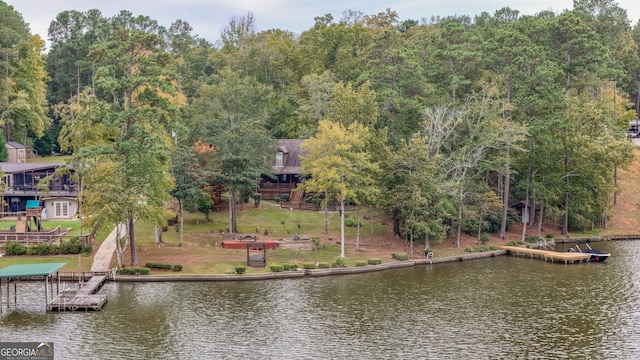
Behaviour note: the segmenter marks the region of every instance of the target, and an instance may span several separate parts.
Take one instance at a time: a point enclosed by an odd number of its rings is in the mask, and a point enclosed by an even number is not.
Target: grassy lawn
[[[58,155],[60,156],[49,156],[43,157],[29,158],[26,162],[33,163],[63,163],[67,161],[70,157],[71,156],[62,155]]]
[[[208,274],[233,273],[236,266],[246,265],[246,249],[222,249],[223,233],[227,232],[228,224],[228,212],[221,211],[211,214],[212,222],[207,222],[202,214],[185,214],[184,247],[179,247],[179,234],[173,226],[163,233],[163,244],[155,245],[153,225],[142,221],[136,222],[136,236],[139,264],[143,266],[147,262],[157,262],[183,265],[182,274]],[[243,210],[237,209],[237,221],[239,233],[257,235],[259,240],[279,240],[297,234],[316,238],[319,245],[318,251],[283,249],[267,250],[267,264],[318,262],[333,263],[340,253],[340,228],[339,213],[329,212],[329,234],[323,236],[324,212],[292,211],[264,201],[258,208],[246,203]],[[355,266],[356,261],[383,256],[385,261],[392,261],[391,252],[402,251],[403,243],[389,234],[390,227],[370,213],[362,212],[369,218],[362,223],[360,239],[362,251],[355,252],[355,239],[356,229],[352,227],[345,228],[345,244],[346,261],[349,266]],[[382,248],[382,253],[378,252],[380,238],[390,238],[388,249]],[[247,273],[270,272],[268,266],[264,268],[247,268]],[[129,254],[125,252],[125,264],[129,263]],[[346,215],[355,218],[355,212]],[[116,267],[115,258],[112,265]],[[151,271],[158,274],[163,272]]]
[[[61,271],[66,272],[90,271],[93,260],[90,255],[83,254],[77,255],[36,256],[6,256],[0,257],[0,269],[10,265],[19,264],[30,264],[53,263],[67,263],[67,265],[62,268]]]

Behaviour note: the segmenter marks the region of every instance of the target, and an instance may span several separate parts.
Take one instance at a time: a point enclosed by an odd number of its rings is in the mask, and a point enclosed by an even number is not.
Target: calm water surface
[[[107,306],[100,312],[44,313],[42,283],[18,284],[18,309],[0,314],[0,341],[54,341],[56,359],[358,359],[362,358],[397,359],[640,359],[640,241],[594,244],[614,254],[607,262],[598,264],[564,265],[529,259],[508,257],[401,269],[378,273],[307,279],[228,283],[108,283],[101,291],[109,296]]]

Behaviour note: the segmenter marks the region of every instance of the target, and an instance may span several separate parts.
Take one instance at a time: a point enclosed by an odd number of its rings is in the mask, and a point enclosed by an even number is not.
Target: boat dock
[[[107,280],[107,276],[101,275],[99,276],[93,276],[77,290],[68,290],[61,293],[47,304],[47,311],[63,311],[68,310],[72,311],[81,310],[100,310],[106,302],[108,296],[95,294]]]
[[[564,262],[564,264],[586,262],[590,258],[590,254],[575,252],[562,252],[545,250],[514,246],[498,246],[499,249],[506,250],[508,254],[515,254],[516,256],[520,256],[520,254],[534,258],[536,254],[539,259],[543,259],[546,261],[557,262]]]

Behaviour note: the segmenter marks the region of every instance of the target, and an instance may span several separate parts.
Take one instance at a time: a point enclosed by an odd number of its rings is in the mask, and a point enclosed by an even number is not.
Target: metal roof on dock
[[[45,263],[43,264],[27,264],[11,265],[4,268],[0,270],[0,279],[3,278],[32,277],[33,276],[49,276],[60,269],[66,265],[66,263]]]

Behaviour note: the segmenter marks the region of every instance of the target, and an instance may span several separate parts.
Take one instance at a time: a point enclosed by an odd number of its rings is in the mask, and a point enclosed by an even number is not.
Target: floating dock
[[[514,246],[498,246],[499,249],[504,250],[511,254],[518,256],[521,254],[534,258],[536,254],[539,259],[543,259],[546,261],[557,262],[564,262],[565,264],[587,262],[592,255],[578,252],[562,252],[545,250],[522,247]]]
[[[107,296],[95,294],[102,286],[106,281],[108,277],[100,275],[102,276],[93,276],[77,290],[68,291],[64,291],[58,296],[49,302],[47,304],[47,311],[60,311],[95,310],[101,310],[107,300]]]

